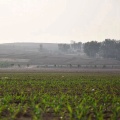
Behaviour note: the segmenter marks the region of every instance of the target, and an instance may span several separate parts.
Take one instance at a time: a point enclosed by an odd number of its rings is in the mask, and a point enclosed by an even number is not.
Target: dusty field
[[[15,54],[0,54],[0,62],[7,62],[11,64],[11,63],[24,65],[28,64],[33,65],[56,65],[54,64],[59,65],[66,65],[70,64],[75,65],[81,64],[79,65],[120,65],[120,61],[114,59],[110,59],[94,58],[89,58],[85,56],[74,54],[58,54],[52,53],[54,54],[47,53],[41,54],[43,53],[33,52],[35,53],[31,53]]]
[[[120,69],[89,69],[91,68],[87,69],[89,68],[83,68],[85,69],[81,68],[83,69],[77,68],[0,68],[0,73],[15,73],[19,72],[22,73],[40,73],[38,72],[43,73],[45,72],[50,73],[94,73],[92,74],[97,73],[106,73],[104,74],[108,73],[111,73],[120,74]]]
[[[10,58],[0,58],[0,62],[19,62],[24,63],[25,62],[29,62],[29,59],[16,59],[12,58],[14,59]]]

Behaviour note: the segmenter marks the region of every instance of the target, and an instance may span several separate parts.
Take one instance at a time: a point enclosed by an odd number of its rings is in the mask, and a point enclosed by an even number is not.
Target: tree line
[[[119,60],[120,60],[120,40],[110,39],[105,39],[103,42],[93,41],[88,42],[84,43],[79,42],[77,43],[73,42],[72,44],[58,44],[58,46],[59,50],[63,52],[67,52],[71,49],[76,50],[81,50],[83,48],[84,53],[88,56],[90,57],[94,57],[99,56],[105,58],[113,58]]]
[[[76,51],[80,51],[82,46],[82,42],[75,43],[77,42],[74,41],[70,44],[58,44],[58,47],[60,51],[65,52]]]

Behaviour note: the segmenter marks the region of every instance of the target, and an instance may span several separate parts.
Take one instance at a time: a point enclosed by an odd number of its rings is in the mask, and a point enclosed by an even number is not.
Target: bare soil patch
[[[7,73],[5,72],[10,73],[19,72],[24,73],[22,72],[26,73],[30,73],[29,72],[33,73],[38,72],[48,72],[46,73],[51,72],[56,73],[56,72],[60,73],[58,72],[64,72],[68,73],[66,72],[71,73],[120,73],[120,69],[99,69],[95,68],[97,69],[85,68],[80,69],[82,68],[0,68],[0,73]]]

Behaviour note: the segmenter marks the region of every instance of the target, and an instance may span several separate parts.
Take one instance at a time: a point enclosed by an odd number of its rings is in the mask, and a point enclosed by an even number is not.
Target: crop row
[[[68,120],[103,120],[101,119],[108,120],[120,120],[120,75],[110,74],[103,74],[97,73],[93,74],[67,73],[15,73],[9,74],[11,73],[5,74],[0,74],[0,119],[17,120],[61,120],[59,119]]]

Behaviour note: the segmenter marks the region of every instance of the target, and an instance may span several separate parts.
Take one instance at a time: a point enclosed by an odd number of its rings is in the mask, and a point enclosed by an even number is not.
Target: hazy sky
[[[84,42],[94,40],[102,41],[106,38],[116,39],[120,39],[120,0],[0,0],[0,43],[13,42],[42,42],[47,43],[52,42],[56,43],[65,42],[70,42],[70,40],[75,40],[76,42],[80,41]]]

